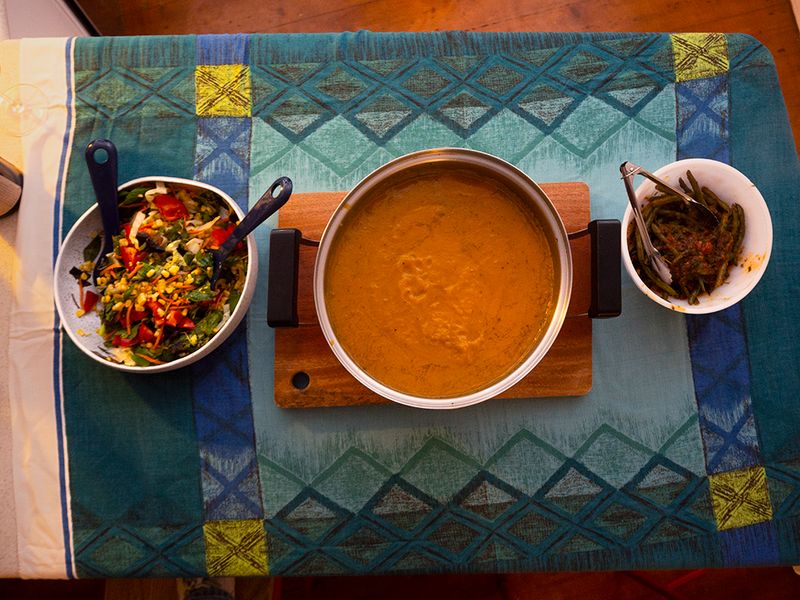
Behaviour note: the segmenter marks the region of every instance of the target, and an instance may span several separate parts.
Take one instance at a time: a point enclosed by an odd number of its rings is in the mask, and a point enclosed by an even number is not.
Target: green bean
[[[720,200],[719,198],[713,191],[706,187],[702,187],[702,190],[706,198],[707,198],[714,202],[721,210],[725,212],[729,212],[730,210],[729,206],[725,203]]]
[[[693,217],[691,214],[679,212],[675,210],[670,210],[662,209],[661,214],[666,217],[670,217],[674,219],[678,219],[693,226],[692,231],[696,231],[702,228],[702,223]]]
[[[701,227],[701,223],[688,214],[673,210],[662,209],[661,214],[667,217],[669,217],[683,221],[695,226],[696,227]]]
[[[730,216],[731,212],[728,212],[723,214],[719,221],[719,223],[717,226],[717,231],[722,231],[726,229]]]
[[[662,193],[664,196],[668,196],[675,195],[675,192],[670,188],[666,186],[656,182],[655,187],[657,191]]]
[[[687,176],[693,191],[693,198],[702,204],[708,206],[706,201],[701,187],[694,176],[691,170],[687,170]]]
[[[654,209],[645,217],[645,221],[646,229],[649,230],[650,226],[654,220],[658,213],[658,209]]]
[[[657,207],[664,206],[682,201],[678,195],[674,194],[670,194],[651,199],[648,203],[648,206],[653,206]]]
[[[660,228],[655,222],[650,225],[650,230],[665,244],[669,247],[670,243],[666,235],[662,232]]]
[[[648,277],[653,283],[670,296],[678,297],[678,293],[668,284],[659,278],[646,264],[642,264],[643,270]]]
[[[734,211],[738,214],[739,220],[739,226],[735,236],[735,240],[732,251],[734,255],[734,259],[738,254],[742,244],[745,231],[745,216],[742,207],[738,204],[733,204]]]
[[[638,259],[641,264],[644,264],[646,260],[642,241],[641,236],[638,231],[635,231],[634,234],[637,256]]]
[[[705,206],[718,217],[718,224],[713,228],[695,212],[696,207],[687,204],[683,198],[665,186],[657,185],[656,190],[642,206],[642,212],[649,235],[670,265],[674,278],[670,285],[662,281],[654,271],[645,252],[642,238],[634,227],[629,228],[627,242],[636,272],[653,292],[664,298],[674,297],[686,299],[691,304],[700,304],[701,296],[712,292],[714,288],[724,284],[728,277],[730,266],[738,260],[744,236],[744,212],[738,204],[727,204],[711,189],[701,186],[691,171],[687,171],[685,177],[678,178],[677,183],[686,194]],[[712,247],[712,252],[707,255],[702,251]],[[721,260],[725,264],[715,267]]]
[[[727,278],[729,264],[726,260],[720,267],[716,276],[714,288],[716,288],[720,286],[724,283]]]

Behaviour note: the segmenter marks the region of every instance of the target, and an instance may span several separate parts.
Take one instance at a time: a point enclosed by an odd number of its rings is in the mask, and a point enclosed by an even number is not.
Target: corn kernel
[[[133,303],[132,302],[129,298],[128,300],[125,300],[124,305],[127,308],[131,307]]]
[[[168,268],[170,275],[176,275],[180,271],[180,267],[176,264],[173,265]]]
[[[104,303],[108,303],[111,301],[111,297],[110,294],[105,294],[102,299]]]
[[[162,269],[161,274],[162,277],[167,278],[171,275],[170,274],[168,270],[164,269]]]
[[[154,276],[156,272],[155,269],[150,268],[146,273],[146,277],[150,278]]]
[[[143,293],[139,293],[136,299],[137,306],[138,305],[144,305],[146,301],[146,297],[145,293],[141,292]]]
[[[194,283],[194,279],[191,274],[190,274],[186,276],[185,280],[184,280],[186,284],[190,284]]]
[[[197,345],[198,341],[198,338],[196,334],[192,334],[190,337],[190,341],[191,345]]]
[[[170,294],[174,292],[175,289],[173,285],[169,284],[165,289],[166,293]]]
[[[164,224],[162,220],[163,219],[156,219],[153,224],[153,227],[156,228],[161,228]]]
[[[76,312],[76,316],[80,318],[86,314],[84,310],[82,309],[78,309]]]
[[[112,310],[116,312],[120,311],[123,309],[124,305],[124,303],[120,301],[118,302],[112,306]]]
[[[106,277],[102,277],[102,276],[97,278],[97,285],[102,286],[106,285],[108,282],[108,278]]]

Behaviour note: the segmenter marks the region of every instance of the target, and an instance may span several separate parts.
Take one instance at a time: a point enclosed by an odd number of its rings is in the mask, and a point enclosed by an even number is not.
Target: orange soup
[[[439,169],[365,196],[352,208],[337,231],[326,262],[324,296],[328,315],[339,344],[359,367],[386,386],[403,393],[430,398],[449,398],[469,394],[497,382],[517,367],[537,345],[551,319],[556,299],[554,254],[540,223],[522,198],[501,184],[461,171]]]

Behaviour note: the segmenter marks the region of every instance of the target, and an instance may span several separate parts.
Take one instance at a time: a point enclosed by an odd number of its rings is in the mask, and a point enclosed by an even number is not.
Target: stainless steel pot
[[[559,333],[566,317],[572,290],[573,266],[568,234],[556,209],[542,189],[522,171],[505,161],[487,153],[459,148],[438,148],[411,153],[386,163],[368,175],[347,194],[329,220],[322,234],[315,263],[313,287],[316,312],[324,335],[338,360],[352,376],[372,391],[392,401],[419,408],[446,409],[465,407],[495,397],[518,382],[533,370],[549,350]],[[325,301],[326,262],[334,240],[341,227],[346,226],[345,218],[351,208],[368,199],[374,190],[411,176],[418,170],[422,172],[431,167],[440,168],[468,169],[472,173],[501,182],[526,202],[547,235],[555,260],[555,309],[538,344],[519,362],[517,367],[501,379],[481,389],[462,396],[446,398],[429,398],[411,395],[397,391],[379,382],[352,360],[340,343],[330,321]],[[608,244],[617,254],[608,261],[616,271],[616,279],[612,276],[611,287],[616,286],[618,305],[619,291],[619,221],[613,221],[617,229],[608,236]],[[595,308],[593,316],[614,316],[619,313],[619,309]],[[281,302],[270,291],[268,312],[275,316],[279,312],[275,306]],[[272,316],[270,325],[296,324],[296,319]],[[274,276],[270,274],[270,285],[272,290]],[[596,270],[593,264],[593,283],[596,278]],[[593,289],[593,304],[598,295]]]

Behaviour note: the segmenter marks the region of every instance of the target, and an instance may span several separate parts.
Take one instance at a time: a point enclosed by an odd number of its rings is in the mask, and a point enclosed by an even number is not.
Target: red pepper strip
[[[115,335],[112,340],[112,345],[119,347],[131,347],[137,344],[137,336],[132,338],[125,338],[120,335]]]
[[[166,322],[170,327],[178,327],[185,317],[181,313],[177,308],[174,308],[167,313]]]
[[[155,338],[155,333],[144,323],[140,323],[138,332],[137,339],[140,343],[152,342]]]
[[[120,250],[121,257],[127,271],[132,272],[136,270],[137,266],[147,254],[142,251],[137,251],[133,246],[122,246]]]
[[[158,327],[164,326],[165,321],[165,316],[159,316],[158,310],[163,309],[158,302],[154,300],[147,301],[147,308],[151,311],[153,318],[154,324]]]
[[[165,220],[170,221],[174,221],[179,219],[188,217],[189,213],[184,204],[177,198],[171,195],[159,195],[154,198],[154,203]]]
[[[90,290],[85,290],[84,295],[81,307],[84,313],[88,313],[92,311],[96,305],[99,298],[98,294],[95,293]]]
[[[228,238],[235,228],[234,223],[230,223],[225,227],[212,228],[210,236],[211,240],[210,247],[213,249],[218,249]]]

